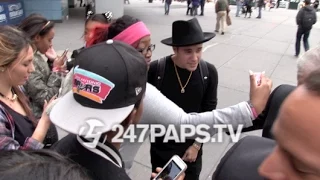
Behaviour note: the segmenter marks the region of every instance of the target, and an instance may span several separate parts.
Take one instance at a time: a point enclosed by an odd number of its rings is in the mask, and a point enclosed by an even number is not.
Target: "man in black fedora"
[[[174,54],[169,55],[151,63],[148,75],[148,82],[157,87],[162,93],[179,106],[186,112],[201,112],[210,111],[216,108],[217,104],[217,97],[218,75],[215,66],[201,59],[202,53],[203,43],[215,37],[214,33],[203,32],[197,19],[193,19],[186,21],[181,20],[173,22],[172,29],[172,37],[160,41],[165,44],[173,47]],[[186,180],[198,180],[202,166],[202,144],[191,139],[187,140],[183,143],[179,143],[172,140],[168,142],[164,142],[165,137],[155,138],[155,142],[151,142],[151,150],[150,148],[152,169],[154,172],[156,167],[163,167],[172,156],[176,154],[180,156],[187,163],[188,167],[186,171]]]

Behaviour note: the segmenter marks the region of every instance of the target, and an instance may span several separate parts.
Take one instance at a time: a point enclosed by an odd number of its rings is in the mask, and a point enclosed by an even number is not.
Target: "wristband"
[[[251,111],[253,115],[254,119],[255,119],[259,116],[258,115],[255,108],[254,107],[251,102],[251,101],[246,102],[248,103],[251,109]]]
[[[52,70],[52,72],[61,72],[61,68],[59,67],[53,67]]]
[[[258,116],[257,113],[254,107],[251,107],[251,110],[253,114],[255,120]]]

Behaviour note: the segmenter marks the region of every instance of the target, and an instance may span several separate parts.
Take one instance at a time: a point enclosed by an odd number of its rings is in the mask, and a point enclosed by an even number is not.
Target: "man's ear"
[[[133,110],[123,122],[122,124],[124,128],[128,128],[130,124],[132,124],[136,115],[137,111],[138,110],[134,109]]]

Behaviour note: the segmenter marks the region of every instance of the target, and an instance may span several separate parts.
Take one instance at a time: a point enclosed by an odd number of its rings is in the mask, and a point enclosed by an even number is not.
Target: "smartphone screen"
[[[171,161],[162,171],[156,178],[156,180],[172,180],[176,178],[178,176],[182,169],[172,160]]]

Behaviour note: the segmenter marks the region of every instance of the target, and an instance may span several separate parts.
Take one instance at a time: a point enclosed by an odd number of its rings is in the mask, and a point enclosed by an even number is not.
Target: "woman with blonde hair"
[[[33,43],[27,38],[23,32],[8,26],[0,26],[0,150],[34,149],[40,149],[44,147],[43,142],[51,123],[47,114],[43,113],[39,121],[35,121],[32,111],[29,106],[27,97],[23,93],[21,86],[26,83],[31,74],[34,70],[33,59],[34,59]],[[44,102],[44,107],[47,107],[47,102]]]

